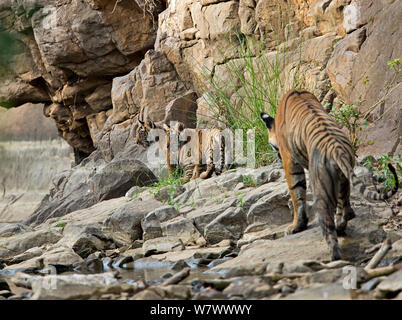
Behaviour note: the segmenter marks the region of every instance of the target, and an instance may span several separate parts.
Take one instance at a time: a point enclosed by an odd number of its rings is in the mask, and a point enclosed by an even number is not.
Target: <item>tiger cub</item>
[[[166,133],[166,160],[169,176],[171,176],[176,166],[173,162],[177,164],[183,169],[184,173],[183,182],[195,179],[199,177],[203,179],[209,178],[215,172],[218,176],[225,167],[225,144],[224,139],[221,135],[219,129],[203,129],[205,130],[185,128],[183,124],[179,122],[172,128],[165,124],[161,126],[156,124],[152,120],[143,121],[139,121],[136,133],[136,143],[146,147],[150,146],[148,139],[149,132],[153,129],[163,129]],[[178,139],[178,146],[176,161],[171,161],[171,149],[170,138],[172,134],[179,138],[181,133],[185,133],[189,135],[188,141],[182,141]],[[213,161],[213,156],[214,146],[220,145],[219,154],[219,168],[216,167]],[[198,159],[195,150],[196,144],[193,143],[198,140],[199,143],[198,148]],[[206,158],[206,164],[202,164],[202,157]],[[192,135],[193,140],[190,139]]]
[[[148,135],[150,130],[153,129],[161,129],[161,127],[156,125],[153,121],[149,120],[145,121],[138,120],[137,124],[136,135],[136,144],[142,145],[144,147],[149,147],[150,145],[150,141],[148,141]]]
[[[225,142],[220,130],[218,129],[200,129],[184,128],[183,124],[177,121],[176,125],[171,128],[167,124],[162,124],[167,134],[167,163],[169,175],[171,175],[176,165],[171,163],[174,162],[183,169],[184,175],[183,182],[198,178],[205,179],[209,178],[214,172],[218,175],[221,173],[225,166]],[[171,137],[174,135],[178,141],[177,159],[175,161],[171,161]],[[216,147],[220,145],[219,152],[219,168],[216,167],[213,160],[214,147]],[[180,137],[183,133],[188,138],[183,142]]]
[[[367,190],[365,184],[354,175],[355,156],[350,141],[346,135],[336,124],[325,111],[315,96],[307,91],[290,90],[284,97],[277,108],[275,119],[265,113],[261,113],[261,118],[265,123],[269,133],[269,142],[278,153],[282,161],[294,209],[293,222],[287,229],[288,234],[299,232],[306,229],[308,221],[306,214],[306,184],[304,168],[308,169],[314,198],[312,210],[318,213],[324,237],[330,248],[333,260],[341,259],[342,257],[336,234],[343,234],[348,221],[355,217],[349,201],[350,193],[350,183],[360,191],[367,200],[386,200],[397,192],[399,184],[397,175],[393,165],[387,165],[395,178],[396,184],[390,192],[382,194]]]

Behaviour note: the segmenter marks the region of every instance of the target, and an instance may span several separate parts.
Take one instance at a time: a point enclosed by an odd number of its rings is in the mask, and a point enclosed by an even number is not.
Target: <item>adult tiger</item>
[[[313,211],[318,212],[323,233],[330,248],[333,260],[341,259],[342,257],[336,234],[343,234],[348,220],[352,219],[355,215],[349,201],[350,193],[350,182],[369,200],[386,200],[397,192],[399,184],[396,172],[392,165],[388,165],[396,181],[395,187],[387,193],[382,194],[367,190],[363,182],[358,179],[353,172],[355,157],[351,144],[347,136],[336,124],[325,111],[315,96],[307,91],[290,90],[283,98],[277,109],[275,119],[265,113],[261,113],[261,118],[265,123],[269,133],[269,142],[278,153],[282,161],[294,209],[293,222],[287,229],[288,234],[295,233],[306,229],[308,221],[305,202],[306,194],[306,184],[304,168],[308,169],[314,198]]]

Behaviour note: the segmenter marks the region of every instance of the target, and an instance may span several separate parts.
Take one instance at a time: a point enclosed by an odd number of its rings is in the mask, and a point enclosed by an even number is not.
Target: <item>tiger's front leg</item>
[[[306,184],[305,175],[303,167],[298,164],[293,162],[289,159],[288,161],[283,161],[284,168],[285,170],[285,174],[289,189],[293,205],[293,221],[291,225],[289,225],[286,231],[286,234],[293,234],[304,230],[307,228],[308,220],[306,213]]]
[[[196,165],[195,163],[192,176],[190,180],[192,180],[197,179],[200,175],[200,167],[197,163]]]

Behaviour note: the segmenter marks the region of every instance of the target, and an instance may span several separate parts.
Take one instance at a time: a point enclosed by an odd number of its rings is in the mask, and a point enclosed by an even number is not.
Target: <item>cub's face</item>
[[[265,113],[261,112],[261,118],[264,122],[268,130],[269,136],[269,142],[271,145],[278,153],[279,155],[279,148],[277,142],[276,134],[275,133],[274,118]]]
[[[149,120],[146,122],[145,122],[138,120],[138,126],[136,136],[136,143],[141,145],[145,147],[148,147],[150,144],[149,140],[148,142],[148,137],[149,131],[155,127],[154,123],[150,120]]]

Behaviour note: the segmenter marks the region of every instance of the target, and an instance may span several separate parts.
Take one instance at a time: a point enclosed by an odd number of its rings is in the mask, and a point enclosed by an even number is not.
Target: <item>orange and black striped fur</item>
[[[282,161],[294,209],[293,222],[287,229],[288,234],[295,233],[306,229],[308,221],[306,214],[306,184],[304,168],[308,169],[314,198],[312,209],[319,214],[320,221],[325,238],[331,250],[333,260],[341,259],[342,257],[336,234],[343,234],[348,221],[354,217],[354,212],[349,203],[350,191],[350,183],[360,191],[367,200],[382,200],[387,199],[397,192],[399,184],[395,169],[389,164],[389,168],[395,177],[396,185],[390,192],[382,194],[368,190],[362,181],[357,178],[353,172],[355,157],[351,144],[347,136],[336,124],[325,111],[315,96],[307,91],[290,90],[284,97],[277,108],[275,119],[264,113],[260,114],[269,131],[269,142],[278,153]]]
[[[176,125],[171,128],[165,124],[163,126],[167,135],[167,165],[169,174],[170,176],[177,165],[183,169],[184,173],[184,182],[198,178],[205,179],[209,178],[214,172],[218,175],[221,173],[225,166],[225,144],[224,139],[219,129],[200,129],[184,128],[184,126],[181,122],[177,122]],[[171,138],[174,136],[178,141],[177,159],[175,161],[171,161]],[[214,146],[219,146],[219,168],[216,167],[213,158]],[[186,141],[181,141],[180,136],[188,137]]]
[[[161,127],[156,125],[153,121],[149,120],[145,121],[138,120],[136,132],[136,144],[139,144],[145,147],[149,147],[150,145],[150,141],[148,141],[148,135],[150,130],[153,129],[161,129]]]

